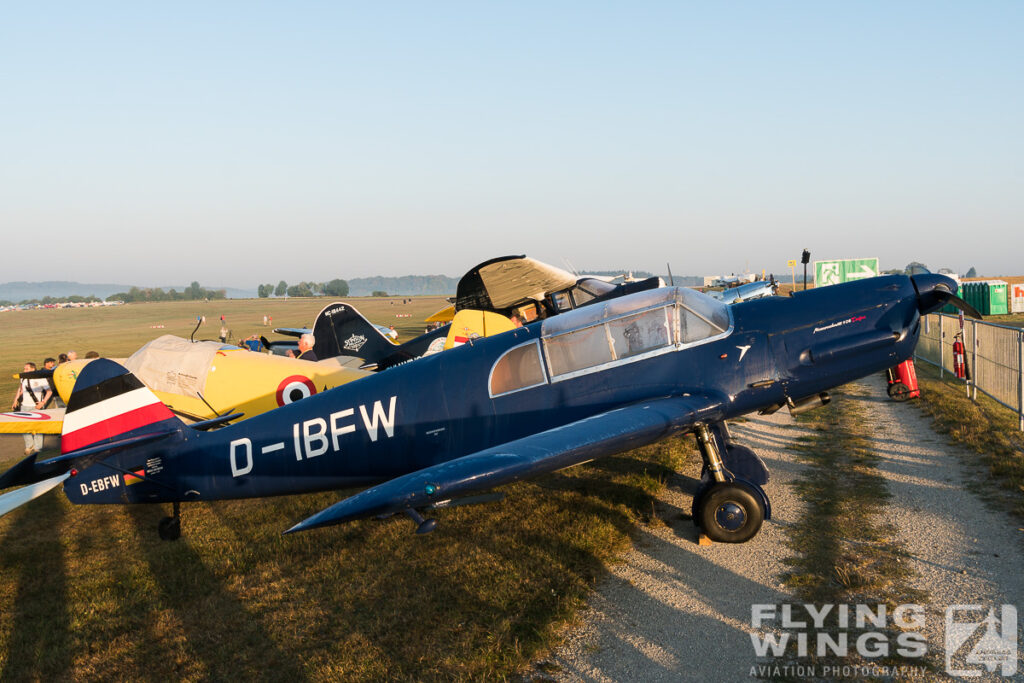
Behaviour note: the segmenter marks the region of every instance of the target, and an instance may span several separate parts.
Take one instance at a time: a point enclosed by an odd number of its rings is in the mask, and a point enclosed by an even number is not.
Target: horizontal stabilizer
[[[46,493],[60,484],[70,476],[68,472],[49,479],[25,486],[0,496],[0,517],[22,505]]]
[[[289,529],[288,533],[411,509],[421,508],[523,479],[562,469],[605,456],[646,445],[687,429],[699,420],[720,419],[720,403],[705,396],[684,398],[667,398],[644,402],[613,410],[411,473],[383,483],[337,503]]]

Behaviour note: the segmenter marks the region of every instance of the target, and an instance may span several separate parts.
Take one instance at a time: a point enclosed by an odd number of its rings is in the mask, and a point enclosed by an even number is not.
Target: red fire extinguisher
[[[956,378],[966,379],[965,360],[965,351],[961,333],[957,333],[954,339],[953,346],[953,367]]]

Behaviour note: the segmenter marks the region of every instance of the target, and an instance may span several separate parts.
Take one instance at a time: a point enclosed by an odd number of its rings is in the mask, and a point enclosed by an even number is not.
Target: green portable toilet
[[[964,299],[983,315],[1003,315],[1008,313],[1008,285],[1005,281],[997,280],[987,280],[966,283]]]
[[[1008,303],[1008,283],[1004,281],[993,280],[988,283],[988,299],[991,315],[1004,315],[1009,312]]]

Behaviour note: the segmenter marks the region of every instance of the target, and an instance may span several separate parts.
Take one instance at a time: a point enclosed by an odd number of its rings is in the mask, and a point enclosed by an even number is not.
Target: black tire
[[[910,398],[910,390],[908,386],[901,382],[896,382],[889,387],[889,395],[893,400],[901,402]]]
[[[755,536],[761,528],[764,518],[764,509],[758,495],[753,492],[747,485],[735,483],[717,483],[710,487],[702,496],[699,505],[699,525],[710,539],[717,542],[734,543],[746,542]]]
[[[180,519],[176,517],[163,517],[158,524],[158,532],[159,536],[162,540],[171,541],[179,539],[181,535]]]

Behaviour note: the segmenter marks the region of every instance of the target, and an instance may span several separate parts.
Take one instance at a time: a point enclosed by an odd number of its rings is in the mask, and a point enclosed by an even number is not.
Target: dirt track
[[[751,643],[751,604],[778,604],[794,600],[780,580],[792,551],[786,547],[786,528],[801,514],[802,503],[791,486],[801,466],[788,448],[802,432],[785,412],[773,416],[753,418],[732,428],[735,440],[758,451],[771,470],[770,494],[775,516],[752,542],[741,545],[698,546],[692,522],[680,518],[680,511],[689,511],[693,481],[683,480],[665,493],[663,516],[671,526],[643,530],[634,549],[597,590],[576,627],[568,632],[563,646],[534,671],[559,680],[616,681],[742,680],[750,677],[752,667],[772,660],[757,659]],[[865,434],[877,434],[872,445],[881,458],[878,468],[893,496],[884,514],[897,525],[899,539],[916,574],[907,583],[929,594],[924,634],[941,673],[944,666],[944,616],[947,605],[976,604],[997,608],[1006,602],[1024,608],[1022,535],[1015,520],[992,508],[962,484],[978,474],[962,462],[955,447],[934,432],[914,404],[897,404],[886,398],[882,379],[868,378],[857,387],[857,400],[867,403]],[[982,670],[983,677],[970,680],[1007,680]]]

